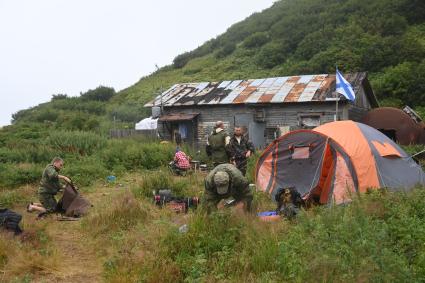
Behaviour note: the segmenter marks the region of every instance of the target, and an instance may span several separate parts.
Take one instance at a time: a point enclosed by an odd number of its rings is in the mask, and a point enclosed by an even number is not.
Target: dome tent
[[[382,133],[366,125],[350,121],[338,121],[319,126],[312,130],[300,130],[291,132],[277,139],[267,147],[259,159],[256,170],[256,184],[259,189],[270,194],[273,200],[279,188],[294,187],[300,192],[304,199],[312,198],[323,204],[334,202],[338,204],[350,201],[351,194],[355,192],[364,192],[368,189],[374,189],[386,187],[392,190],[409,190],[417,184],[425,184],[425,175],[421,167],[396,144]]]

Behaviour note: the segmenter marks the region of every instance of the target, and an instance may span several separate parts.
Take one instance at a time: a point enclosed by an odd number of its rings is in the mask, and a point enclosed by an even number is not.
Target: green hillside
[[[148,115],[149,111],[141,106],[160,92],[177,82],[211,81],[305,74],[334,73],[336,64],[344,72],[368,71],[373,88],[382,105],[400,106],[407,104],[422,112],[425,105],[425,21],[425,2],[418,0],[378,0],[374,1],[358,0],[287,0],[277,2],[271,7],[231,26],[224,34],[208,41],[196,49],[176,56],[173,63],[148,76],[144,77],[134,85],[116,94],[109,89],[103,88],[91,91],[79,98],[67,98],[62,95],[54,96],[51,103],[40,105],[34,109],[21,111],[14,115],[14,124],[20,121],[45,123],[50,122],[61,128],[87,130],[98,129],[103,132],[112,126],[113,116],[119,121],[133,123]],[[65,117],[61,114],[66,110]]]

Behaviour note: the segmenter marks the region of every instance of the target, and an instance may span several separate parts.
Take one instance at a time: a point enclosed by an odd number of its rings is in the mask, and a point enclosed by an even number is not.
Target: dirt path
[[[40,220],[46,222],[46,233],[54,246],[58,252],[58,257],[61,261],[59,265],[58,270],[47,275],[39,275],[30,282],[71,282],[75,283],[84,282],[102,282],[102,273],[103,259],[98,257],[98,253],[95,249],[94,245],[90,245],[85,232],[82,227],[80,221],[58,221],[56,216],[51,215],[46,219]],[[87,197],[95,207],[102,198],[102,188],[97,188],[95,192],[82,194]],[[18,210],[22,213],[27,228],[35,225],[36,214],[32,213],[28,213],[22,208]]]

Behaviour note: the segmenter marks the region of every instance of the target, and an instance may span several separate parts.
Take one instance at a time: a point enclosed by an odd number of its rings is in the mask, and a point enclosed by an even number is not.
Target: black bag
[[[277,203],[277,207],[276,212],[280,215],[282,215],[290,219],[295,217],[299,212],[300,208],[305,204],[299,192],[293,187],[289,187],[287,188],[279,188],[275,196],[275,200]]]
[[[192,208],[196,209],[198,207],[199,203],[199,198],[197,197],[177,197],[172,194],[171,190],[166,189],[164,190],[159,190],[158,194],[154,194],[154,198],[153,199],[155,204],[160,207],[165,206],[170,203],[181,204],[185,205],[184,206],[184,212],[186,212],[190,209],[188,208]]]
[[[15,235],[22,233],[22,231],[20,227],[19,226],[20,221],[22,220],[22,216],[19,214],[15,212],[8,209],[0,209],[0,227],[2,227],[8,230],[14,231]]]
[[[207,156],[211,157],[212,155],[212,149],[211,145],[207,144],[205,149],[207,154]]]

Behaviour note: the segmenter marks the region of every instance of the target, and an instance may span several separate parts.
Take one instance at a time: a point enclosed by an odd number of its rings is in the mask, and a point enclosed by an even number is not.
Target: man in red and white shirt
[[[190,164],[189,159],[185,153],[179,149],[177,147],[176,152],[174,158],[175,165],[180,169],[186,170],[191,168]]]

